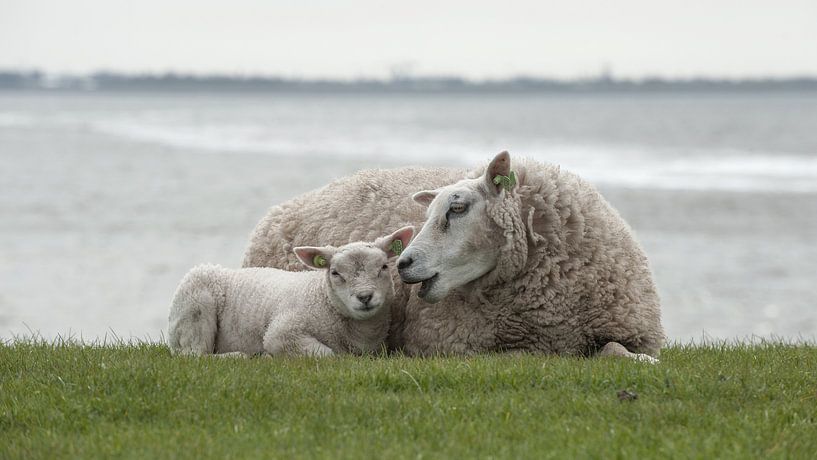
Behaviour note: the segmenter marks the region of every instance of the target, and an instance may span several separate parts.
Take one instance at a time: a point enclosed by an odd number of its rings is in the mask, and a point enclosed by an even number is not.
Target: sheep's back
[[[466,171],[462,169],[438,168],[399,168],[401,169],[362,170],[353,175],[339,179],[322,188],[311,191],[271,208],[254,229],[243,263],[243,267],[273,267],[288,270],[304,270],[291,250],[295,247],[302,246],[342,245],[356,241],[372,241],[406,225],[421,227],[425,219],[425,208],[413,201],[410,196],[419,190],[434,189],[456,182],[465,176]]]

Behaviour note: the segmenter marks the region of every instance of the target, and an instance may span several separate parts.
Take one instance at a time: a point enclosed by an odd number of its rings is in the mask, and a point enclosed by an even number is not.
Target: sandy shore
[[[192,265],[207,261],[234,267],[240,264],[250,231],[269,206],[364,167],[389,167],[398,165],[375,157],[340,161],[327,157],[294,158],[255,154],[180,150],[83,132],[53,130],[46,136],[20,128],[0,131],[0,338],[36,331],[47,337],[70,334],[92,339],[113,332],[122,337],[159,337],[166,326],[167,306],[177,282]],[[706,332],[714,337],[742,337],[752,334],[813,337],[817,330],[817,288],[813,278],[817,270],[817,195],[663,191],[604,188],[603,192],[635,229],[651,259],[664,301],[664,320],[670,339],[689,340]]]

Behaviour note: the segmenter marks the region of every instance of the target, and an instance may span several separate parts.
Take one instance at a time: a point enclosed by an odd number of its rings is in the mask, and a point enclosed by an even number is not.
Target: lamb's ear
[[[310,268],[315,269],[325,269],[329,267],[331,259],[334,253],[334,248],[328,246],[326,247],[295,247],[293,251],[301,263]]]
[[[427,190],[421,191],[416,193],[412,195],[412,199],[416,202],[424,206],[428,207],[429,205],[434,199],[437,196],[438,192],[437,190]]]
[[[379,247],[386,253],[388,258],[398,257],[409,244],[414,234],[415,230],[414,226],[408,226],[400,229],[388,236],[383,237],[376,240],[375,245]]]
[[[515,174],[510,170],[511,165],[510,154],[506,151],[502,151],[494,157],[494,158],[489,164],[485,171],[484,177],[485,183],[489,190],[499,194],[503,188],[510,190],[516,185],[516,179]]]

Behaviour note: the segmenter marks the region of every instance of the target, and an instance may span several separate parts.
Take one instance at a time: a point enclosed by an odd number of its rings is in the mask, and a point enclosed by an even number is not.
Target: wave
[[[29,115],[21,113],[11,112],[0,112],[0,128],[19,127],[33,126],[35,123],[35,119]]]
[[[730,149],[691,149],[601,146],[572,146],[556,146],[551,153],[536,154],[535,158],[560,164],[595,183],[633,188],[684,190],[713,190],[743,192],[779,192],[810,193],[817,192],[817,157],[774,152],[753,152]]]
[[[634,145],[581,143],[512,136],[502,140],[484,139],[467,131],[443,132],[409,123],[404,125],[345,122],[320,123],[304,119],[275,124],[254,120],[215,120],[204,121],[189,119],[165,112],[110,119],[63,114],[40,120],[11,112],[0,112],[0,126],[26,126],[34,124],[57,124],[140,142],[154,143],[184,150],[235,153],[258,153],[298,157],[307,156],[337,157],[361,162],[371,158],[384,158],[403,164],[472,165],[487,161],[493,153],[507,148],[512,154],[529,156],[541,161],[557,164],[599,185],[642,189],[709,190],[744,192],[770,192],[817,193],[817,151],[813,156],[780,152],[762,152],[727,149],[683,149]]]
[[[319,136],[296,129],[286,133],[260,125],[224,124],[189,126],[163,126],[156,124],[136,124],[129,122],[104,121],[93,126],[101,132],[143,142],[152,142],[178,148],[209,151],[265,153],[290,156],[323,155],[362,160],[366,158],[384,157],[410,164],[426,163],[456,165],[480,163],[490,157],[490,153],[504,149],[560,165],[598,184],[634,188],[696,190],[791,192],[809,193],[817,191],[817,157],[770,152],[753,152],[725,149],[698,149],[656,148],[641,146],[601,145],[541,141],[522,141],[510,146],[489,142],[482,143],[437,135],[407,134],[390,130],[358,128],[354,133],[329,133]]]

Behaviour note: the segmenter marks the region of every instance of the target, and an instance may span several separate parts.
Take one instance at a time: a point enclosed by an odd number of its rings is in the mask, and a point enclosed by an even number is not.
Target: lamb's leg
[[[304,336],[298,341],[297,346],[300,353],[308,356],[323,357],[331,356],[335,354],[333,350],[316,339],[309,336]]]
[[[284,333],[280,333],[270,330],[265,334],[264,341],[264,348],[267,353],[274,356],[279,355],[301,355],[319,357],[331,356],[335,354],[333,350],[310,335],[292,331]]]
[[[654,364],[659,363],[658,359],[643,353],[632,353],[619,343],[615,342],[609,342],[598,352],[598,356],[613,356],[624,357],[647,363]]]
[[[246,358],[250,357],[248,355],[244,353],[239,351],[234,351],[236,352],[219,353],[212,356],[214,356],[220,358]]]

